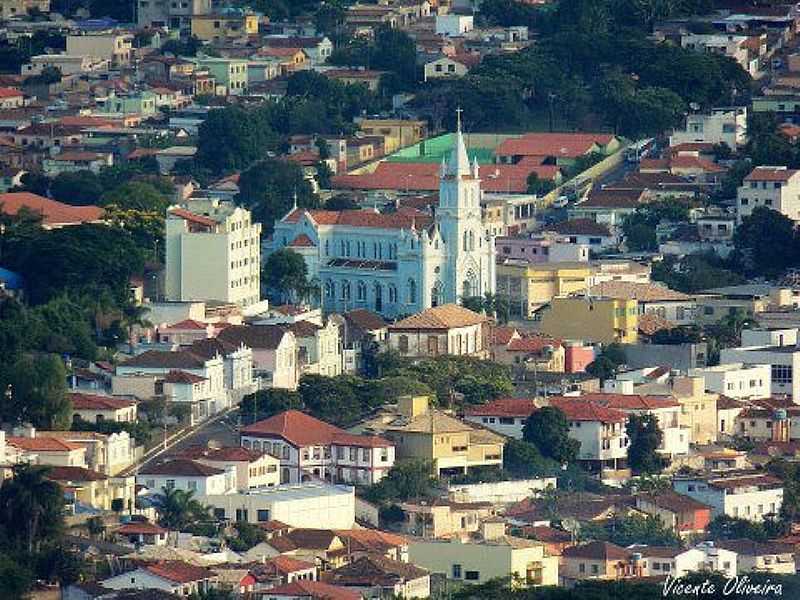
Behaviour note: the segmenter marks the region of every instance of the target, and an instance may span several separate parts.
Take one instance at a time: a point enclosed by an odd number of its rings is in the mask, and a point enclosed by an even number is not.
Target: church
[[[357,308],[367,308],[390,318],[411,314],[440,304],[459,302],[464,298],[495,292],[495,245],[493,236],[486,234],[482,225],[481,202],[482,191],[477,160],[470,165],[459,120],[453,150],[441,166],[438,205],[433,216],[412,209],[382,214],[373,209],[334,211],[295,208],[275,224],[270,252],[286,247],[303,256],[308,268],[308,276],[319,281],[322,307],[326,312],[344,312]]]

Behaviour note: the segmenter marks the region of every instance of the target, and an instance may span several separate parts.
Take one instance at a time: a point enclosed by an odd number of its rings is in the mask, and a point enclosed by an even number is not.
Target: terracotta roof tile
[[[82,446],[60,439],[53,437],[37,437],[31,438],[27,437],[9,436],[7,439],[7,443],[25,451],[34,452],[68,452],[76,450],[80,450]]]
[[[72,392],[70,396],[74,410],[116,410],[128,408],[137,404],[133,401],[114,397],[76,392]]]
[[[498,146],[495,153],[499,156],[552,156],[568,158],[576,158],[586,154],[592,150],[595,144],[600,145],[606,145],[614,139],[614,135],[608,134],[574,133],[530,133],[518,138],[507,139]]]
[[[605,407],[593,402],[582,401],[578,399],[563,397],[550,398],[550,405],[560,409],[565,415],[568,421],[597,421],[605,423],[623,423],[627,420],[627,416],[622,412],[618,410]]]
[[[753,169],[744,179],[744,181],[762,181],[783,182],[787,181],[797,173],[799,172],[794,169],[790,169],[783,167],[771,167],[761,166]]]
[[[310,580],[295,580],[293,582],[269,589],[267,594],[271,597],[286,597],[294,600],[300,598],[308,598],[316,600],[361,600],[362,596],[359,592],[343,587]]]
[[[208,324],[192,319],[186,319],[164,327],[161,331],[189,330],[198,331],[202,331],[207,330]]]
[[[525,398],[499,398],[482,405],[470,407],[465,411],[465,415],[474,416],[517,417],[527,418],[537,408],[533,400]]]
[[[288,441],[298,447],[327,444],[336,444],[353,446],[374,447],[388,446],[392,445],[388,440],[374,436],[365,436],[350,434],[332,425],[297,410],[288,410],[243,428],[240,433],[244,436],[267,437],[279,437]]]
[[[193,460],[204,459],[213,462],[251,462],[260,458],[263,454],[259,452],[239,446],[227,446],[216,448],[211,448],[204,446],[191,446],[178,453],[177,457]]]
[[[180,561],[165,561],[158,563],[149,565],[144,568],[154,575],[178,583],[188,583],[208,579],[213,577],[213,573],[208,569]]]
[[[541,352],[548,346],[554,349],[558,348],[562,345],[560,341],[545,335],[527,335],[523,337],[511,339],[507,346],[506,350],[509,352],[527,352],[532,353],[537,352]]]
[[[650,337],[659,331],[673,329],[677,326],[665,318],[653,313],[646,313],[638,317],[638,328],[639,332]]]
[[[376,586],[392,588],[399,583],[407,582],[427,576],[429,572],[410,563],[393,560],[381,555],[370,554],[361,557],[348,564],[323,574],[325,581],[335,584],[351,587],[371,587]]]
[[[284,326],[278,325],[235,325],[224,329],[218,334],[217,338],[222,341],[237,345],[243,345],[253,349],[262,349],[275,350],[283,341],[285,336],[290,333]]]
[[[296,209],[284,218],[284,222],[298,222],[303,214],[307,214],[316,225],[339,225],[355,227],[363,227],[389,229],[410,229],[414,227],[418,229],[425,227],[431,223],[431,216],[420,212],[416,214],[398,213],[378,213],[371,209],[359,210],[346,210],[340,211]]]
[[[390,326],[389,330],[420,329],[446,329],[464,327],[484,323],[488,321],[487,317],[455,304],[446,304],[431,308],[410,316]]]
[[[314,243],[309,236],[303,233],[294,238],[294,240],[288,245],[291,247],[315,247]]]
[[[57,466],[48,468],[45,478],[63,483],[73,482],[102,481],[108,479],[106,475],[81,467],[71,466]]]
[[[567,558],[579,558],[610,561],[622,561],[630,559],[631,551],[616,545],[609,542],[594,541],[584,544],[574,546],[564,549],[562,555]]]
[[[164,377],[164,382],[174,384],[195,384],[203,382],[207,380],[207,378],[183,371],[177,370],[172,370]]]
[[[205,216],[196,214],[181,208],[173,208],[169,210],[169,215],[173,215],[177,217],[182,218],[187,221],[193,222],[205,226],[214,227],[219,224],[215,220]]]
[[[366,309],[355,309],[348,312],[343,315],[346,320],[360,329],[365,332],[379,330],[387,327],[386,323],[380,315]]]
[[[0,195],[0,212],[10,215],[16,215],[20,209],[25,208],[35,213],[41,214],[44,225],[69,225],[100,221],[104,213],[104,209],[96,206],[72,206],[27,192],[8,192]]]
[[[710,506],[700,502],[692,498],[667,489],[666,491],[652,495],[643,495],[642,499],[654,504],[659,507],[675,513],[679,513],[684,511],[709,510]]]
[[[630,410],[648,410],[679,407],[680,403],[671,396],[645,395],[635,394],[624,394],[597,392],[583,394],[579,396],[557,396],[552,399],[558,402],[584,402],[593,403],[608,408],[621,411]]]
[[[492,333],[492,345],[507,345],[513,337],[519,335],[515,327],[498,326],[493,328]]]
[[[180,458],[174,458],[152,465],[147,465],[139,469],[139,473],[143,475],[167,475],[191,477],[207,477],[224,473],[224,470],[215,468],[192,460]]]
[[[691,301],[692,297],[688,295],[654,283],[646,283],[622,281],[604,281],[587,289],[593,297],[602,297],[622,299],[633,299],[639,302]]]
[[[128,367],[157,368],[174,370],[191,369],[197,369],[205,367],[205,360],[185,350],[174,351],[148,350],[121,363],[121,366]]]

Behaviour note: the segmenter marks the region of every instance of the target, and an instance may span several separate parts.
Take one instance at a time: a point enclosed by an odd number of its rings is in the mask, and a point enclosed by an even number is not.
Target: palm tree
[[[13,467],[13,478],[0,486],[0,524],[8,537],[19,545],[24,544],[29,554],[37,551],[42,540],[51,540],[59,536],[63,528],[64,492],[57,483],[46,479],[48,468],[23,464]]]
[[[139,304],[129,301],[123,308],[121,322],[123,328],[127,330],[128,336],[129,350],[130,354],[134,354],[134,349],[135,343],[133,333],[135,327],[146,328],[152,327],[154,325],[144,317],[149,312],[149,308]]]
[[[209,508],[204,506],[194,498],[194,490],[180,490],[172,488],[162,488],[162,493],[154,497],[155,507],[160,516],[159,522],[163,527],[180,530],[193,522],[208,518],[209,514]]]

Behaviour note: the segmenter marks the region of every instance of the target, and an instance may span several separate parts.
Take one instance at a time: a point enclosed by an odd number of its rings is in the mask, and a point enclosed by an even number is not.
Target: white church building
[[[374,210],[325,211],[296,208],[276,222],[270,252],[286,246],[304,256],[310,277],[320,281],[322,306],[325,311],[343,312],[357,308],[369,309],[388,317],[412,314],[431,307],[495,291],[495,245],[493,236],[484,233],[481,210],[481,183],[477,161],[470,164],[459,121],[454,147],[448,160],[441,163],[439,202],[434,217],[422,212],[403,210],[392,213],[380,213]]]

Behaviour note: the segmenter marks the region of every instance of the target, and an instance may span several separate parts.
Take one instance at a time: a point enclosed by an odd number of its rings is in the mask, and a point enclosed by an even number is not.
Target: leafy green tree
[[[303,408],[300,396],[297,392],[279,388],[272,388],[264,390],[260,390],[252,394],[245,396],[240,404],[240,413],[244,421],[251,423],[274,415],[287,410],[294,409],[298,410]]]
[[[9,392],[10,398],[5,397],[2,405],[3,421],[17,423],[31,422],[37,428],[55,430],[68,428],[71,415],[71,403],[66,391],[66,372],[62,361],[55,355],[24,355],[13,364],[4,366],[0,372],[0,388]]]
[[[638,222],[632,222],[629,224],[627,220],[623,226],[623,230],[625,237],[625,242],[629,250],[634,252],[641,251],[651,252],[657,250],[658,246],[655,228],[644,223]]]
[[[509,439],[504,446],[503,457],[503,469],[514,477],[536,477],[548,475],[558,469],[559,465],[551,460],[544,458],[534,444],[523,440]]]
[[[135,329],[146,329],[154,325],[145,317],[150,309],[143,305],[137,304],[131,300],[123,306],[121,314],[121,325],[126,332],[128,341],[130,354],[134,355],[134,348],[136,344]]]
[[[628,464],[636,474],[644,473],[649,474],[660,472],[665,466],[665,460],[657,452],[663,440],[663,433],[659,426],[657,417],[652,414],[639,415],[631,414],[626,425],[626,431],[630,440],[628,451]]]
[[[54,199],[72,205],[78,206],[99,204],[104,191],[98,178],[92,171],[82,171],[61,173],[54,178],[50,186],[50,191]]]
[[[245,169],[255,162],[263,158],[268,150],[276,150],[278,145],[278,137],[258,111],[249,111],[237,106],[232,106],[223,109],[211,110],[199,130],[196,160],[202,166],[216,173],[221,173],[228,170],[238,170]]]
[[[296,163],[273,159],[268,159],[255,164],[241,174],[239,182],[240,191],[236,201],[252,211],[254,219],[262,223],[267,230],[271,231],[276,220],[282,218],[292,207],[296,195],[298,206],[302,208],[317,208],[320,200],[314,193],[309,183],[305,178],[301,167]]]
[[[51,180],[46,176],[40,173],[34,171],[23,173],[20,179],[21,185],[9,191],[24,191],[47,197],[51,183]]]
[[[287,248],[283,248],[270,254],[264,264],[262,275],[262,281],[271,296],[283,302],[292,302],[303,298],[307,295],[309,285],[306,261],[301,255]]]
[[[563,412],[557,408],[546,406],[535,411],[526,419],[523,429],[523,440],[534,445],[543,456],[557,461],[561,463],[570,463],[576,461],[580,447],[580,442],[569,437],[569,428],[567,420]]]
[[[603,381],[611,379],[615,376],[617,367],[611,360],[601,354],[591,363],[586,368],[586,372],[591,375]]]
[[[711,539],[718,540],[741,539],[748,539],[756,541],[762,541],[766,540],[766,533],[762,524],[744,519],[732,517],[725,515],[719,515],[710,522],[707,529],[708,534]]]
[[[185,490],[164,488],[159,495],[154,496],[154,505],[159,514],[159,522],[164,528],[181,530],[192,523],[208,519],[210,510],[195,499],[193,490]]]
[[[337,211],[348,210],[356,210],[360,208],[359,206],[349,195],[339,194],[330,198],[325,202],[324,207],[325,210]]]
[[[687,293],[693,293],[698,291],[731,285],[738,285],[746,281],[743,276],[727,268],[717,256],[703,255],[691,255],[679,259],[668,256],[663,260],[653,264],[652,276],[653,280],[663,282],[668,288]]]
[[[800,243],[792,220],[777,211],[759,205],[753,210],[751,215],[743,218],[742,223],[737,227],[734,237],[734,245],[741,254],[743,270],[748,274],[775,277],[781,274],[789,268],[797,265],[800,260]]]
[[[0,553],[0,585],[9,598],[14,599],[27,597],[29,591],[33,584],[33,574],[27,565],[13,559],[5,553]]]
[[[305,375],[300,379],[298,390],[304,406],[310,410],[316,417],[328,422],[343,426],[350,426],[359,420],[362,416],[362,411],[357,390],[358,379],[348,375],[342,375],[335,377],[329,377],[318,375]]]
[[[420,499],[432,496],[435,492],[436,481],[432,475],[433,466],[430,462],[418,459],[411,459],[396,463],[379,483],[374,484],[363,491],[363,497],[369,501],[381,504],[391,501],[402,501],[412,499]]]
[[[0,487],[0,525],[4,534],[4,544],[9,544],[12,548],[32,553],[40,550],[43,544],[58,538],[63,531],[64,526],[63,513],[65,500],[63,492],[58,484],[47,479],[48,468],[24,464],[13,467],[13,477]]]
[[[162,193],[151,183],[140,181],[131,181],[121,185],[103,196],[103,204],[118,207],[124,210],[134,210],[159,214],[164,214],[171,202],[169,197]]]
[[[555,183],[551,180],[540,179],[539,175],[535,172],[531,172],[527,179],[527,193],[541,196],[545,195],[555,187]]]
[[[634,544],[643,544],[661,546],[680,546],[681,542],[676,533],[657,516],[632,514],[628,516],[618,517],[609,525],[609,541],[624,547]]]
[[[236,535],[226,537],[229,547],[236,552],[245,552],[260,543],[266,540],[266,534],[264,530],[245,521],[237,521],[233,526],[236,531]]]

